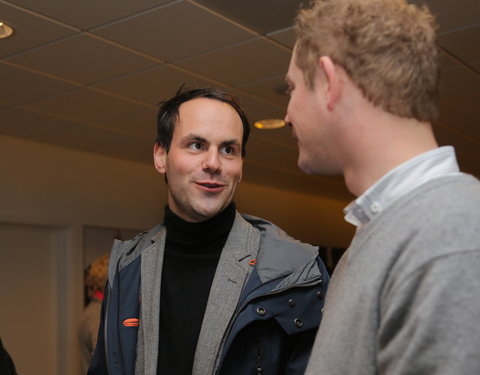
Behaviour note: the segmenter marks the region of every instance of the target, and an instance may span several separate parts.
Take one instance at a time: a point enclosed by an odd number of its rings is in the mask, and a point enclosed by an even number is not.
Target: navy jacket
[[[304,374],[317,329],[321,319],[324,299],[329,280],[325,266],[319,257],[317,248],[294,240],[277,227],[265,220],[237,213],[235,221],[222,253],[213,282],[197,347],[192,374],[198,375],[215,374],[241,375],[252,374],[276,375],[281,374]],[[103,374],[118,375],[143,374],[156,375],[159,330],[158,323],[161,272],[166,232],[164,226],[160,225],[126,242],[116,241],[110,258],[109,279],[102,309],[102,315],[97,346],[89,371],[91,375]]]

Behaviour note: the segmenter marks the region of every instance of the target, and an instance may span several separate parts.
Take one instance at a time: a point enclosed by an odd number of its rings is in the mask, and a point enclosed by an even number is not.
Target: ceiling
[[[155,109],[158,102],[173,95],[183,82],[190,87],[212,85],[233,91],[247,111],[251,121],[267,118],[283,118],[288,99],[284,92],[284,79],[294,41],[294,33],[291,27],[300,0],[61,0],[0,0],[0,20],[13,26],[16,30],[12,37],[0,41],[0,134],[136,162],[151,164],[152,147],[155,134]],[[463,170],[480,177],[480,3],[476,0],[438,0],[425,1],[438,17],[442,56],[441,117],[435,125],[437,137],[441,144],[454,144]],[[346,200],[352,199],[340,177],[306,176],[296,166],[297,150],[288,128],[266,131],[253,129],[247,150],[244,179],[253,183]]]

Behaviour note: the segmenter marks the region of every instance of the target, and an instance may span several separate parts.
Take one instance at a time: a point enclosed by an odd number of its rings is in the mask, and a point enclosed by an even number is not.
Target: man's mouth
[[[215,182],[195,182],[195,185],[202,189],[202,190],[211,191],[218,191],[224,188],[225,186],[225,184],[223,184]]]

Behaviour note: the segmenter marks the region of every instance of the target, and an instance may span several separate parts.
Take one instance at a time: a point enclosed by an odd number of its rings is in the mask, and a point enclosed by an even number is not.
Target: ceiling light
[[[259,129],[275,129],[283,127],[286,125],[285,121],[284,121],[280,119],[267,119],[263,120],[255,121],[254,126]]]
[[[0,22],[0,39],[3,39],[8,37],[12,35],[13,33],[13,28],[3,22]]]

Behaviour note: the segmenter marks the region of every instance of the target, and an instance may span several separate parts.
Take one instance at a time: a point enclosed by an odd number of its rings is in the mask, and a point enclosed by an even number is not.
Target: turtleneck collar
[[[196,223],[188,222],[178,216],[170,210],[168,206],[165,206],[164,224],[167,231],[167,241],[178,251],[183,251],[193,250],[196,252],[201,252],[203,248],[206,251],[211,251],[212,247],[223,246],[228,236],[234,221],[236,213],[236,206],[232,201],[221,213],[205,221]]]

